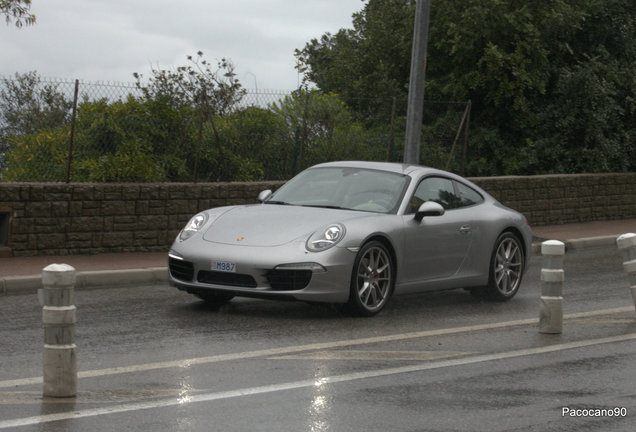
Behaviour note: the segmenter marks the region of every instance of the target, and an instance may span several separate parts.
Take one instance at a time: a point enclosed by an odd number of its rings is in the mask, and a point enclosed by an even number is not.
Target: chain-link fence
[[[239,90],[228,102],[211,93],[185,103],[161,92],[150,98],[138,84],[41,79],[35,73],[0,79],[0,181],[43,182],[119,182],[280,180],[288,178],[308,166],[324,161],[346,159],[402,161],[406,108],[406,97],[359,97],[346,103],[336,95],[310,91]],[[421,153],[422,163],[464,174],[470,116],[470,102],[426,101]]]

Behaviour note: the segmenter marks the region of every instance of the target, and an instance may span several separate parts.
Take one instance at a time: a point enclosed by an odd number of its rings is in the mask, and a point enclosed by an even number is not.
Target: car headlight
[[[307,250],[314,252],[318,252],[326,250],[337,244],[345,235],[345,227],[339,224],[333,224],[317,231],[309,237],[306,243]]]
[[[188,239],[201,230],[208,220],[208,215],[204,212],[194,215],[180,233],[178,237],[180,241],[184,241]]]

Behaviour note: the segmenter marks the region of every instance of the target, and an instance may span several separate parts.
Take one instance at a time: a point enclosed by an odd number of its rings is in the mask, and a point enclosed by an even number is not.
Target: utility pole
[[[423,114],[424,92],[428,35],[429,31],[429,26],[430,8],[431,0],[417,0],[414,27],[408,100],[407,114],[406,137],[404,152],[404,163],[411,164],[419,164],[420,160],[420,153],[421,131]]]

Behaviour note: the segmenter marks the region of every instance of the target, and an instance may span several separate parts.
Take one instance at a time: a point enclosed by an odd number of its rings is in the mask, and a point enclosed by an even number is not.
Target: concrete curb
[[[614,245],[619,235],[609,235],[605,236],[589,237],[584,238],[565,240],[564,243],[567,249],[578,249],[611,245]],[[538,240],[536,238],[532,245],[532,253],[539,256],[541,253],[541,246],[542,242],[549,239],[544,239]]]
[[[609,245],[616,245],[616,240],[620,235],[611,235],[609,236],[603,236],[582,238],[570,240],[565,242],[566,246],[575,249],[591,247],[595,247]]]
[[[93,271],[78,272],[76,276],[76,284],[75,289],[79,290],[84,289],[96,288],[109,286],[112,287],[120,287],[140,285],[151,285],[168,281],[168,271],[167,267],[157,267],[153,268],[113,270]],[[32,294],[37,293],[38,289],[42,288],[42,279],[41,275],[32,275],[28,276],[13,276],[0,279],[0,295]]]

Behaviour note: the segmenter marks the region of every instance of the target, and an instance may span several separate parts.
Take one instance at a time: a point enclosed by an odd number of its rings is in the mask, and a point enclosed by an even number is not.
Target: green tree
[[[9,24],[13,21],[15,21],[15,26],[19,28],[25,25],[33,25],[36,21],[36,16],[29,12],[31,5],[31,0],[0,0],[0,14],[5,15],[6,23]]]
[[[181,142],[188,147],[177,149],[178,154],[185,153],[195,161],[190,166],[198,171],[197,161],[201,158],[201,147],[204,130],[211,128],[219,162],[216,166],[220,171],[214,177],[223,180],[229,179],[230,173],[226,153],[216,123],[216,116],[227,115],[237,107],[245,93],[239,81],[235,78],[234,67],[230,60],[222,59],[214,66],[203,57],[203,53],[199,51],[195,57],[188,55],[189,65],[178,67],[174,70],[153,69],[147,83],[143,82],[143,76],[137,73],[133,74],[137,81],[137,85],[144,95],[143,99],[163,106],[166,110],[181,113],[186,128],[198,127],[198,137],[196,141],[189,140]]]
[[[5,163],[5,169],[2,173],[1,181],[32,182],[49,182],[62,181],[66,176],[66,171],[68,151],[68,137],[69,129],[66,125],[54,130],[48,129],[42,129],[28,134],[12,136],[8,139],[12,149],[6,154]]]
[[[195,57],[188,56],[189,65],[178,67],[174,70],[159,69],[153,68],[146,84],[143,75],[138,73],[133,74],[137,81],[137,87],[143,92],[145,100],[159,100],[164,101],[174,108],[197,107],[206,103],[213,114],[226,114],[234,108],[240,101],[245,93],[239,81],[235,78],[234,65],[230,60],[224,58],[217,62],[216,68],[203,57],[203,53],[199,51]]]
[[[126,100],[111,101],[104,99],[90,102],[86,100],[78,107],[75,133],[71,179],[75,181],[193,181],[199,166],[214,168],[214,172],[202,173],[201,178],[220,180],[263,178],[262,168],[250,159],[240,155],[246,153],[239,149],[225,149],[216,123],[234,112],[244,93],[238,81],[234,78],[233,67],[229,61],[223,59],[215,70],[199,53],[196,58],[189,57],[190,64],[171,71],[153,69],[151,78],[144,84],[142,75],[135,74],[142,97],[129,96]],[[54,172],[66,172],[66,155],[60,160],[62,136],[66,135],[68,144],[69,129],[66,125],[70,106],[54,85],[42,85],[35,72],[4,81],[4,87],[0,92],[0,168],[5,180],[11,179],[25,181],[45,180],[39,163],[46,165],[46,159]],[[62,181],[65,175],[53,178],[47,175],[48,181]]]
[[[521,2],[513,0],[446,0],[432,3],[426,90],[428,100],[472,100],[471,141],[469,172],[474,175],[519,174],[634,169],[634,102],[636,95],[634,84],[636,13],[632,0],[556,0],[548,2]],[[307,78],[324,91],[339,93],[366,124],[381,122],[388,117],[380,104],[356,104],[354,97],[389,92],[402,96],[406,91],[413,19],[414,1],[384,0],[368,0],[362,11],[354,16],[353,30],[342,30],[334,36],[327,34],[311,41],[297,55]],[[427,153],[425,148],[422,154],[426,164]],[[390,53],[385,47],[396,47]]]
[[[249,180],[272,179],[280,180],[288,178],[290,173],[289,166],[290,155],[293,149],[286,139],[286,126],[282,119],[270,110],[253,106],[237,110],[217,120],[221,141],[225,143],[228,155],[234,168],[230,171],[235,172],[234,179],[239,180]],[[207,172],[216,172],[212,169]]]
[[[165,153],[157,153],[154,146],[161,144],[161,126],[165,124],[165,120],[153,113],[151,107],[131,97],[125,102],[109,103],[105,100],[83,103],[78,107],[71,177],[73,181],[123,182],[134,181],[159,181],[170,179],[171,174],[177,176],[183,168],[184,163],[180,160],[175,161]],[[63,181],[66,177],[69,147],[70,125],[60,125],[42,128],[28,132],[12,135],[7,139],[11,149],[6,153],[6,165],[3,175],[3,181]]]
[[[431,22],[429,69],[427,76],[429,93],[438,98],[471,99],[473,104],[471,123],[473,127],[471,135],[472,154],[478,156],[470,159],[469,172],[480,175],[505,174],[529,174],[536,171],[538,158],[532,143],[540,126],[540,108],[550,97],[550,84],[559,76],[554,70],[554,64],[565,61],[571,41],[585,22],[586,0],[557,0],[549,2],[516,2],[512,0],[450,0],[445,6],[432,9]]]
[[[68,119],[72,105],[59,90],[57,84],[44,83],[36,72],[31,72],[20,74],[16,73],[13,79],[3,78],[0,93],[0,137],[29,133],[48,127],[55,127],[65,123]]]
[[[354,120],[346,104],[335,93],[325,94],[321,92],[301,90],[294,93],[271,105],[270,110],[280,118],[286,126],[286,136],[283,140],[285,149],[292,149],[287,155],[285,163],[291,175],[313,164],[335,160],[357,159],[366,160],[382,160],[385,156],[384,144],[370,138],[370,134]]]
[[[632,171],[636,169],[636,82],[636,10],[633,3],[625,0],[586,1],[585,18],[570,40],[567,52],[554,67],[545,97],[538,105],[538,125],[536,139],[532,143],[536,149],[538,161],[547,161],[559,171],[571,172],[580,171],[596,172],[611,171]],[[537,171],[544,172],[546,168],[539,166]]]
[[[162,181],[166,180],[179,181],[186,181],[191,179],[178,144],[193,135],[184,125],[179,113],[168,109],[154,101],[145,101],[129,96],[126,101],[109,102],[105,99],[80,104],[78,110],[72,178],[76,181]]]
[[[391,115],[392,97],[405,98],[408,92],[408,84],[415,0],[369,0],[361,11],[353,15],[353,29],[342,29],[335,34],[326,33],[319,39],[313,39],[301,50],[295,50],[300,69],[308,80],[314,83],[323,91],[338,94],[347,105],[351,107],[357,118],[369,125],[380,119],[386,119]]]
[[[52,130],[67,123],[72,105],[59,90],[57,84],[44,83],[35,71],[34,71],[22,74],[16,74],[13,79],[3,78],[0,88],[0,173],[4,165],[5,156],[12,148],[11,137],[34,133],[44,130]]]

